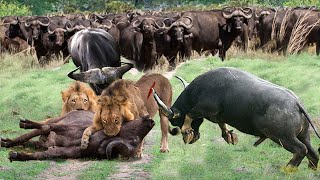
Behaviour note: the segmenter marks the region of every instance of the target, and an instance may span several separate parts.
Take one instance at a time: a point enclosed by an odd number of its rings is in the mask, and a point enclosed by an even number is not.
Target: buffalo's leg
[[[320,41],[317,41],[316,44],[316,55],[319,55],[320,53]]]
[[[28,133],[22,135],[14,139],[5,139],[1,138],[1,147],[5,147],[7,148],[15,146],[22,144],[26,142],[34,137],[41,135],[44,135],[48,133],[38,129],[36,129]]]
[[[300,133],[298,137],[298,138],[307,148],[307,157],[309,161],[309,163],[308,167],[315,170],[317,169],[317,165],[319,160],[319,157],[317,153],[313,147],[311,146],[310,139],[310,135],[306,132],[308,131],[303,131],[305,132]]]
[[[80,158],[81,156],[81,151],[80,147],[57,147],[53,148],[49,148],[47,151],[32,153],[12,152],[9,153],[9,160],[12,161],[18,161],[37,160],[43,160],[57,158]]]
[[[254,144],[254,146],[257,146],[261,143],[267,138],[265,137],[260,137]]]
[[[234,144],[234,145],[238,143],[238,138],[236,134],[232,132],[234,131],[232,130],[228,130],[227,128],[227,124],[223,123],[218,123],[219,126],[222,132],[222,136],[227,143],[230,144],[230,143]]]
[[[271,139],[282,146],[287,150],[292,153],[293,153],[293,157],[289,162],[287,165],[287,167],[298,167],[303,159],[307,154],[308,149],[307,149],[306,145],[305,145],[295,137],[291,138],[284,139],[278,138],[280,139],[274,138],[269,138]]]

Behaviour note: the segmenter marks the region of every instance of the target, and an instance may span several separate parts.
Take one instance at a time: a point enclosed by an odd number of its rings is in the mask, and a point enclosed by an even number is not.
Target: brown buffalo
[[[80,149],[80,144],[83,130],[91,124],[93,119],[94,113],[90,111],[71,111],[65,115],[53,119],[49,122],[44,123],[40,123],[24,119],[20,120],[20,128],[29,129],[33,129],[38,132],[32,136],[27,136],[23,135],[18,138],[20,143],[15,145],[19,145],[23,143],[29,142],[28,140],[36,136],[49,134],[50,132],[54,132],[55,136],[45,142],[48,146],[47,150],[40,152],[29,153],[19,152],[9,152],[9,160],[12,161],[41,160],[57,158],[72,158],[91,157],[106,158],[111,159],[117,157],[121,154],[124,157],[133,157],[141,143],[141,141],[154,126],[154,121],[147,116],[124,124],[118,136],[114,137],[108,137],[101,131],[94,134],[88,148],[84,150]],[[13,146],[12,142],[15,140],[7,139],[1,139],[1,146],[7,148]]]
[[[155,89],[158,89],[159,94],[164,100],[164,104],[171,104],[172,98],[172,88],[168,80],[163,76],[159,74],[150,74],[143,76],[136,82],[125,80],[118,80],[114,82],[107,88],[103,91],[98,101],[98,105],[93,124],[84,131],[81,148],[86,149],[89,143],[89,137],[95,132],[104,129],[105,134],[109,136],[114,136],[118,134],[124,121],[130,121],[148,114],[153,118],[158,110],[155,100],[151,98],[147,99],[149,87],[155,82]],[[166,152],[169,150],[168,145],[168,129],[172,135],[177,133],[169,130],[168,119],[164,115],[160,114],[160,119],[162,134],[160,152]],[[136,155],[141,156],[141,153]]]

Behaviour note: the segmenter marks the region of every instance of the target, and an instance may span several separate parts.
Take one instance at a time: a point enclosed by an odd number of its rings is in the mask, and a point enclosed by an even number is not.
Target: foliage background
[[[38,0],[0,0],[0,16],[11,15],[31,15],[43,15],[54,12],[72,13],[75,12],[124,12],[135,9],[164,9],[168,10],[173,9],[183,10],[187,8],[205,9],[224,6],[246,6],[250,5],[267,6],[277,7],[292,6],[315,6],[320,7],[320,0],[195,0],[197,1],[189,0],[117,0],[115,1],[109,0]]]

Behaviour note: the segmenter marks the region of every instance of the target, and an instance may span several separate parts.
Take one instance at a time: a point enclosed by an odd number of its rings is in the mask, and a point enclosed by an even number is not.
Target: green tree
[[[24,15],[31,15],[31,11],[30,10],[27,6],[17,3],[9,3],[5,1],[1,0],[0,3],[0,16],[4,16],[19,15],[17,16]]]

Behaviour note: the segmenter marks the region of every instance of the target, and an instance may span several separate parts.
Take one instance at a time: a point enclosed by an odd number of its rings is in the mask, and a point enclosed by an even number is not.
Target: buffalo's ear
[[[231,33],[229,32],[231,32],[232,24],[227,24],[227,32]]]

